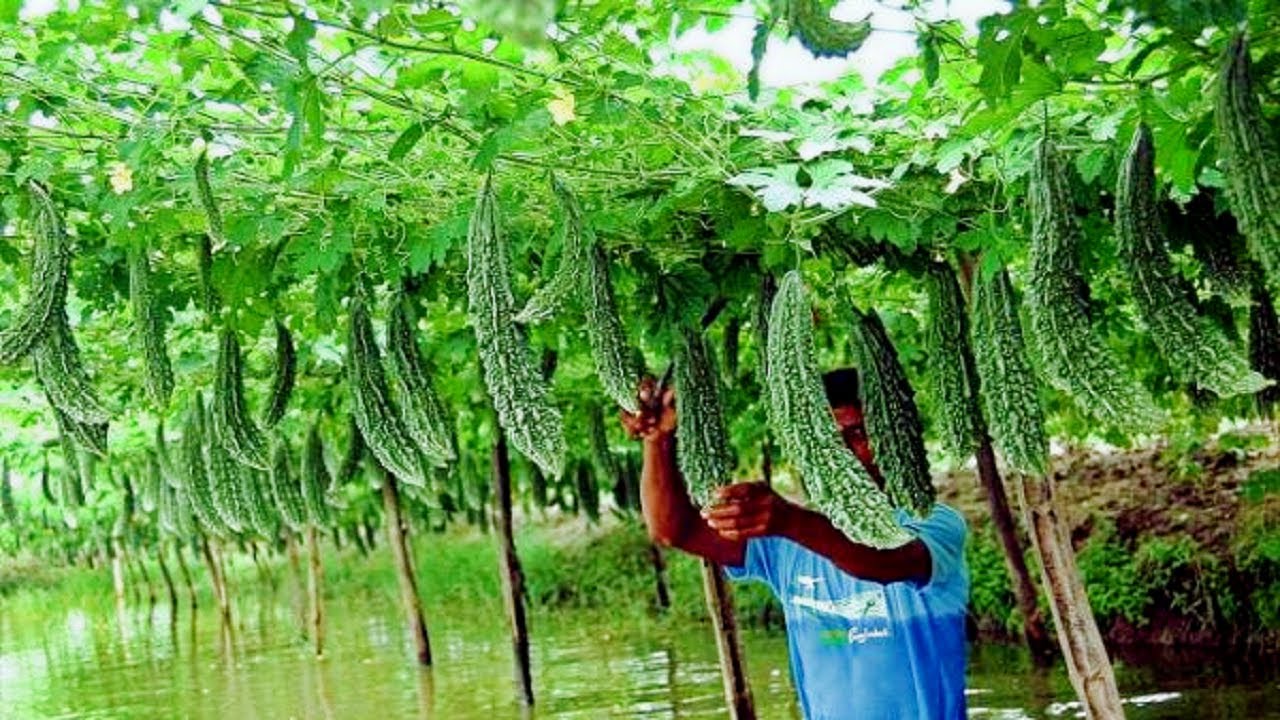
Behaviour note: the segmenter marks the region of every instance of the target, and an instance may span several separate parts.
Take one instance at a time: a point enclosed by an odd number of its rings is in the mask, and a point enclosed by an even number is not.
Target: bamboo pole
[[[1019,485],[1019,497],[1049,595],[1051,610],[1071,682],[1083,705],[1086,717],[1092,720],[1116,720],[1124,717],[1114,673],[1082,583],[1066,528],[1056,507],[1053,479],[1046,477],[1023,477]]]
[[[429,636],[408,544],[408,527],[402,512],[397,481],[392,473],[382,470],[382,496],[387,526],[388,540],[396,567],[401,594],[402,604],[415,648],[415,654],[420,665],[427,666],[433,665]]]
[[[525,606],[525,594],[524,577],[514,541],[511,496],[510,462],[505,438],[499,428],[492,454],[492,474],[494,497],[498,517],[499,561],[503,595],[510,627],[514,659],[514,678],[520,701],[525,708],[534,706],[534,697],[530,661],[530,646]]]
[[[752,695],[746,671],[745,662],[739,641],[731,594],[720,567],[707,560],[701,562],[704,591],[709,613],[712,619],[719,658],[726,702],[731,720],[754,720],[756,716]]]

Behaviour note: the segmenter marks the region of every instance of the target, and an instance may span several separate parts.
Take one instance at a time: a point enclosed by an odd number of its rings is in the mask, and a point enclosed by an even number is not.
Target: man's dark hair
[[[825,393],[830,406],[834,408],[843,407],[861,407],[859,379],[858,371],[852,367],[833,370],[824,374],[823,379]]]

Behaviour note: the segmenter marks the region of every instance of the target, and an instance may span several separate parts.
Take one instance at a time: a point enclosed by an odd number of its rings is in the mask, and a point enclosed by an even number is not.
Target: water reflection
[[[418,718],[422,720],[503,720],[526,715],[515,700],[507,635],[500,610],[491,616],[473,609],[430,608],[438,663],[434,669],[418,669],[402,635],[394,596],[333,599],[329,606],[330,647],[323,659],[314,658],[290,606],[286,582],[277,591],[247,592],[237,600],[236,626],[223,625],[216,607],[174,615],[167,604],[131,609],[121,622],[109,597],[95,607],[58,608],[50,602],[37,608],[0,607],[0,709],[3,719],[125,717],[148,718]],[[715,649],[706,627],[573,614],[538,619],[532,638],[536,701],[532,718],[648,718],[668,720],[725,717]],[[1129,716],[1137,720],[1164,718],[1280,717],[1280,674],[1274,666],[1242,670],[1210,662],[1126,657],[1119,665]],[[972,717],[1007,718],[1074,717],[1070,685],[1060,669],[1039,672],[1020,649],[988,645],[973,649],[969,699]],[[757,707],[762,720],[797,719],[782,635],[747,631],[743,635]]]

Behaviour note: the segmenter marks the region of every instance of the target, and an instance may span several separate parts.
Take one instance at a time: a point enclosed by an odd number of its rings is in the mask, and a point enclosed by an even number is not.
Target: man
[[[899,511],[899,522],[917,538],[902,547],[882,551],[850,540],[823,515],[781,497],[764,483],[739,483],[719,489],[715,504],[701,511],[691,503],[676,463],[674,394],[668,389],[660,399],[652,379],[646,379],[640,388],[641,412],[622,418],[631,434],[645,441],[641,498],[646,525],[654,541],[720,563],[732,579],[761,581],[769,585],[784,607],[793,679],[806,720],[901,719],[951,720],[965,717],[964,679],[966,650],[964,628],[969,582],[964,560],[965,522],[955,510],[940,504],[922,521]],[[845,369],[824,376],[827,396],[844,442],[883,489],[883,480],[865,435],[855,370]]]

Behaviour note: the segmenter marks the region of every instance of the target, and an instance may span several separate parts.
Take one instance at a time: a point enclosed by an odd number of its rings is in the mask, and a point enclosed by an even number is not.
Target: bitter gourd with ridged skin
[[[71,442],[73,446],[102,457],[107,457],[107,442],[108,426],[104,423],[80,423],[64,413],[53,401],[45,388],[46,399],[53,411],[56,423],[62,436]]]
[[[287,443],[282,438],[277,440],[273,453],[273,459],[270,480],[271,493],[280,516],[287,527],[294,531],[300,531],[305,528],[308,518],[307,511],[300,484],[293,474],[291,453]]]
[[[267,469],[270,465],[266,440],[248,412],[244,389],[241,349],[236,331],[228,327],[221,330],[219,348],[215,371],[215,384],[210,413],[213,436],[237,462],[259,469]]]
[[[247,502],[246,529],[251,530],[261,537],[271,539],[278,537],[280,526],[280,519],[276,510],[268,473],[241,465],[240,469],[243,485],[243,489]]]
[[[731,482],[735,463],[731,450],[723,411],[719,378],[703,335],[696,328],[688,327],[682,331],[675,359],[675,395],[678,420],[676,432],[676,448],[678,465],[690,497],[699,507],[711,503],[715,489]]]
[[[767,387],[769,394],[770,422],[786,453],[803,477],[812,502],[840,530],[855,542],[879,548],[899,547],[914,538],[898,522],[888,498],[875,484],[866,470],[843,442],[826,399],[817,365],[813,336],[811,308],[799,272],[791,271],[781,280],[774,299],[769,322]]]
[[[1226,165],[1226,189],[1233,211],[1247,240],[1250,253],[1263,268],[1271,290],[1280,291],[1280,201],[1280,179],[1277,175],[1280,159],[1270,125],[1262,111],[1258,96],[1260,88],[1254,84],[1248,41],[1242,33],[1232,39],[1219,77],[1215,116],[1215,124],[1219,152]]]
[[[1044,412],[1040,402],[1038,382],[1029,359],[1014,289],[1006,270],[1001,268],[992,274],[979,274],[974,281],[972,311],[973,348],[982,390],[981,397],[993,443],[1006,463],[1018,472],[1038,476],[1046,474],[1049,466],[1049,445],[1046,433]]]
[[[33,223],[35,239],[31,274],[26,302],[14,315],[14,319],[0,334],[0,363],[10,364],[26,356],[45,335],[52,324],[64,311],[72,250],[60,217],[46,190],[37,183],[31,181],[29,185],[33,208]]]
[[[1080,409],[1107,424],[1140,432],[1157,430],[1164,418],[1147,391],[1130,375],[1091,324],[1088,295],[1078,256],[1083,241],[1067,186],[1067,175],[1050,138],[1046,137],[1037,146],[1029,189],[1029,205],[1032,222],[1029,278],[1026,297],[1032,332],[1033,350],[1048,382],[1072,398]]]
[[[308,433],[301,466],[302,495],[310,523],[317,526],[329,526],[332,521],[332,513],[327,500],[334,484],[325,461],[324,448],[318,425],[313,423]]]
[[[934,506],[935,496],[923,436],[923,427],[912,389],[881,319],[874,310],[864,313],[854,309],[858,321],[855,325],[853,344],[860,374],[860,386],[867,434],[878,466],[882,472],[889,497],[895,507],[908,509],[919,517],[927,517]]]
[[[146,449],[144,453],[143,466],[138,476],[137,489],[139,505],[144,513],[151,513],[156,511],[158,504],[158,499],[160,488],[165,482],[163,478],[158,459],[153,449]]]
[[[485,177],[469,226],[467,252],[468,311],[477,340],[484,381],[504,432],[512,447],[537,464],[550,477],[559,477],[564,468],[565,446],[562,412],[551,402],[550,391],[519,325],[513,322],[515,310],[508,249],[502,236],[492,178]]]
[[[966,350],[970,339],[966,303],[954,271],[946,263],[930,263],[925,273],[925,286],[928,302],[924,343],[928,359],[928,377],[937,406],[939,431],[944,445],[956,460],[966,460],[977,451],[981,418],[976,388],[970,387],[970,353]]]
[[[550,183],[562,211],[562,237],[560,262],[554,274],[534,293],[515,317],[515,322],[523,324],[536,324],[549,319],[559,313],[571,298],[583,285],[588,261],[587,252],[594,243],[589,230],[584,223],[581,208],[569,189],[553,175]]]
[[[831,18],[832,3],[821,0],[786,0],[788,22],[791,32],[810,52],[819,57],[842,57],[858,50],[872,31],[869,21],[847,22]]]
[[[187,494],[193,515],[201,528],[207,532],[219,536],[225,536],[230,530],[223,521],[215,505],[209,459],[206,454],[206,433],[210,424],[206,415],[203,393],[197,392],[190,403],[181,441],[181,465],[184,490]]]
[[[1141,317],[1151,332],[1151,338],[1177,376],[1184,382],[1191,382],[1222,397],[1255,393],[1269,384],[1265,378],[1252,370],[1243,352],[1232,344],[1219,328],[1202,315],[1196,304],[1194,287],[1173,268],[1159,214],[1156,195],[1155,152],[1150,129],[1140,122],[1119,173],[1116,195],[1116,232],[1119,257],[1130,278],[1133,295]]]
[[[85,425],[98,425],[106,423],[111,418],[111,413],[99,398],[82,360],[79,349],[64,310],[59,310],[52,318],[43,337],[37,344],[32,353],[36,375],[50,402],[72,420]]]
[[[160,409],[167,407],[174,388],[174,376],[165,343],[165,326],[152,286],[152,273],[145,243],[130,244],[128,255],[130,306],[135,337],[140,346],[144,364],[144,387],[153,404]]]
[[[423,460],[408,431],[398,408],[394,405],[368,310],[363,299],[358,295],[352,299],[350,307],[347,371],[351,389],[352,409],[364,441],[371,452],[381,465],[404,483],[419,486],[426,486],[426,476]]]
[[[407,431],[422,452],[433,464],[443,467],[456,458],[451,428],[452,422],[433,384],[416,338],[415,323],[409,297],[401,292],[393,296],[387,328],[387,349],[392,370],[391,376],[396,393],[396,401],[402,413]]]
[[[222,437],[220,428],[215,424],[212,431],[207,450],[208,465],[215,508],[224,526],[235,532],[248,532],[252,530],[249,505],[252,501],[249,492],[247,477],[249,468],[238,462],[227,449],[228,442]]]
[[[591,463],[581,460],[577,465],[575,473],[576,484],[575,489],[579,501],[578,506],[580,510],[586,514],[591,523],[599,521],[600,494],[599,485],[593,471]]]
[[[269,403],[263,415],[263,425],[268,428],[275,427],[284,416],[295,385],[296,363],[296,351],[291,334],[286,326],[277,319],[274,324],[276,337],[275,362]]]
[[[353,414],[348,414],[347,446],[335,478],[335,485],[344,486],[350,483],[356,477],[365,453],[366,447],[358,425]]]
[[[588,251],[587,284],[588,296],[585,301],[585,323],[597,375],[606,394],[624,410],[633,413],[639,410],[637,394],[641,373],[641,364],[634,349],[628,341],[617,307],[609,272],[609,264],[603,247],[597,243]]]

